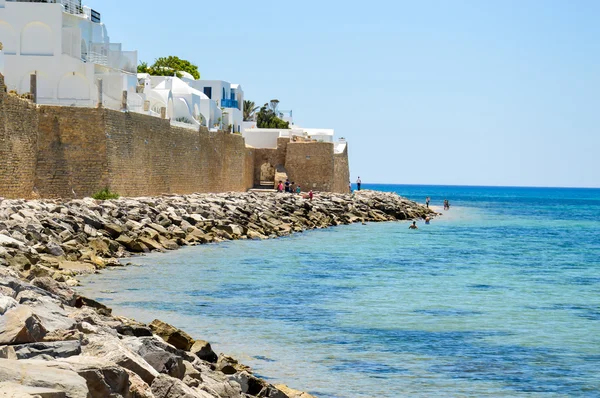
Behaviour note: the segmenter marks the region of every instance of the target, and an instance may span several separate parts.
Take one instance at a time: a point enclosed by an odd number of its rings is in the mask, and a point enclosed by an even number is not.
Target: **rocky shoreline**
[[[120,258],[144,252],[174,250],[181,246],[225,241],[235,239],[266,239],[311,229],[361,222],[420,219],[437,215],[434,211],[391,193],[361,191],[354,194],[317,193],[312,201],[299,195],[264,192],[176,195],[99,201],[89,198],[78,200],[1,200],[0,205],[0,393],[17,397],[212,397],[233,398],[242,397],[311,398],[309,394],[291,389],[283,385],[273,385],[254,376],[250,368],[223,354],[217,355],[207,341],[195,340],[184,332],[159,320],[146,325],[126,318],[112,315],[111,309],[92,299],[79,295],[75,289],[78,274],[98,272],[105,267],[121,266]]]

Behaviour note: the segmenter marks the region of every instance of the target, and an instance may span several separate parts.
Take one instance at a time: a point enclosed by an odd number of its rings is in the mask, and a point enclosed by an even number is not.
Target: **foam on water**
[[[101,299],[118,313],[148,322],[156,317],[179,326],[196,337],[211,341],[218,352],[225,352],[252,366],[258,374],[311,392],[320,397],[473,396],[600,396],[600,374],[600,190],[406,186],[377,186],[382,190],[392,190],[419,201],[430,195],[435,206],[448,197],[452,209],[415,232],[407,229],[408,223],[368,223],[307,232],[287,238],[265,241],[240,241],[182,249],[168,254],[154,254],[132,260],[142,266],[108,271],[85,280],[84,293]]]

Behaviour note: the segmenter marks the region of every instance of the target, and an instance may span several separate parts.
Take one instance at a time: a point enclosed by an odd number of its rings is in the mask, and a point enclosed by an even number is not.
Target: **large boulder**
[[[21,305],[10,310],[0,317],[0,345],[9,345],[36,342],[41,341],[47,332],[40,320],[32,311],[29,307]]]
[[[67,364],[79,375],[85,379],[88,387],[91,398],[100,398],[116,396],[128,397],[129,393],[129,375],[125,369],[111,362],[97,358],[77,356],[63,359],[59,362]]]
[[[201,340],[196,340],[192,346],[190,351],[201,359],[212,363],[216,363],[218,358],[217,354],[212,350],[211,345],[207,341]]]
[[[184,358],[180,355],[179,351],[173,347],[169,346],[161,340],[155,337],[144,337],[135,339],[129,338],[123,340],[124,343],[143,358],[158,372],[180,379],[184,377],[186,369],[183,362]]]
[[[0,382],[0,397],[21,398],[39,397],[44,398],[66,398],[66,392],[51,388],[26,386],[13,382]]]
[[[138,354],[126,346],[117,338],[106,335],[89,335],[90,343],[82,348],[83,356],[100,358],[114,363],[137,374],[145,382],[150,385],[154,379],[159,373]]]
[[[18,302],[13,298],[8,296],[0,295],[0,315],[4,315],[7,311],[17,306]]]
[[[81,354],[81,343],[76,340],[69,340],[71,341],[41,342],[17,345],[13,346],[17,359],[27,359],[34,358],[41,355],[45,355],[54,358],[65,358]]]
[[[155,398],[153,394],[150,386],[145,382],[135,373],[127,369],[125,369],[129,376],[129,396],[132,398]]]
[[[67,284],[62,282],[58,282],[53,279],[49,277],[37,277],[31,281],[31,284],[44,290],[60,298],[64,303],[68,305],[73,306],[75,301],[75,293]]]
[[[193,345],[194,341],[187,333],[164,322],[156,319],[149,325],[153,332],[159,336],[168,343],[179,349],[189,351]]]
[[[52,362],[40,360],[18,360],[0,359],[0,379],[4,382],[14,382],[25,386],[47,388],[64,392],[67,398],[89,398],[89,391],[87,385],[86,380],[72,370],[58,368],[51,366]]]
[[[152,392],[156,398],[214,398],[219,396],[209,394],[205,391],[193,389],[180,380],[161,374],[154,381],[151,386]]]

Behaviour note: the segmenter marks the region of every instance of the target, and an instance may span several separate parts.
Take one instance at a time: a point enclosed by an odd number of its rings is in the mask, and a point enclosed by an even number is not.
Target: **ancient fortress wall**
[[[4,96],[4,86],[2,76],[0,76],[0,196],[15,197],[28,197],[33,190],[36,166],[37,136],[38,115],[35,107],[28,102],[15,97]]]
[[[145,196],[169,193],[183,194],[197,192],[245,191],[260,182],[261,166],[280,167],[286,170],[289,177],[307,189],[347,192],[347,154],[334,155],[332,143],[306,142],[293,142],[281,138],[277,149],[256,149],[246,146],[242,136],[220,132],[197,131],[171,126],[169,121],[135,113],[126,113],[103,109],[36,106],[27,101],[5,93],[0,82],[0,196],[9,198],[54,197],[68,198],[89,196],[106,187],[124,196]]]

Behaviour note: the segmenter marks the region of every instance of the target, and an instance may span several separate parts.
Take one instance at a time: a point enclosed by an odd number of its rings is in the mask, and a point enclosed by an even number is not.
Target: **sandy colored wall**
[[[183,194],[197,192],[245,191],[260,181],[260,166],[268,161],[273,167],[283,167],[291,180],[301,185],[303,189],[345,192],[348,176],[347,153],[333,156],[333,144],[320,142],[291,142],[286,138],[278,138],[278,149],[258,149],[246,147],[242,135],[204,130],[197,131],[171,126],[169,122],[145,115],[90,108],[36,106],[26,101],[7,94],[0,89],[0,196],[9,198],[52,197],[68,198],[89,196],[106,187],[124,196],[146,196],[173,193]]]
[[[290,142],[287,146],[285,167],[290,180],[301,185],[303,191],[307,191],[310,189],[320,191],[332,191],[334,187],[333,179],[334,171],[333,143],[319,142]]]
[[[36,163],[37,139],[37,113],[33,105],[24,100],[5,94],[3,78],[0,74],[0,196],[12,198],[29,198],[32,194]]]
[[[334,160],[333,191],[341,193],[348,193],[349,189],[350,175],[349,171],[348,148],[347,144],[346,147],[342,153],[338,154],[334,154]]]
[[[39,117],[38,132],[37,164],[35,176],[35,188],[41,197],[49,198],[60,197],[81,197],[90,195],[109,185],[107,165],[106,137],[103,125],[103,110],[88,108],[60,107],[40,107],[38,113]]]

